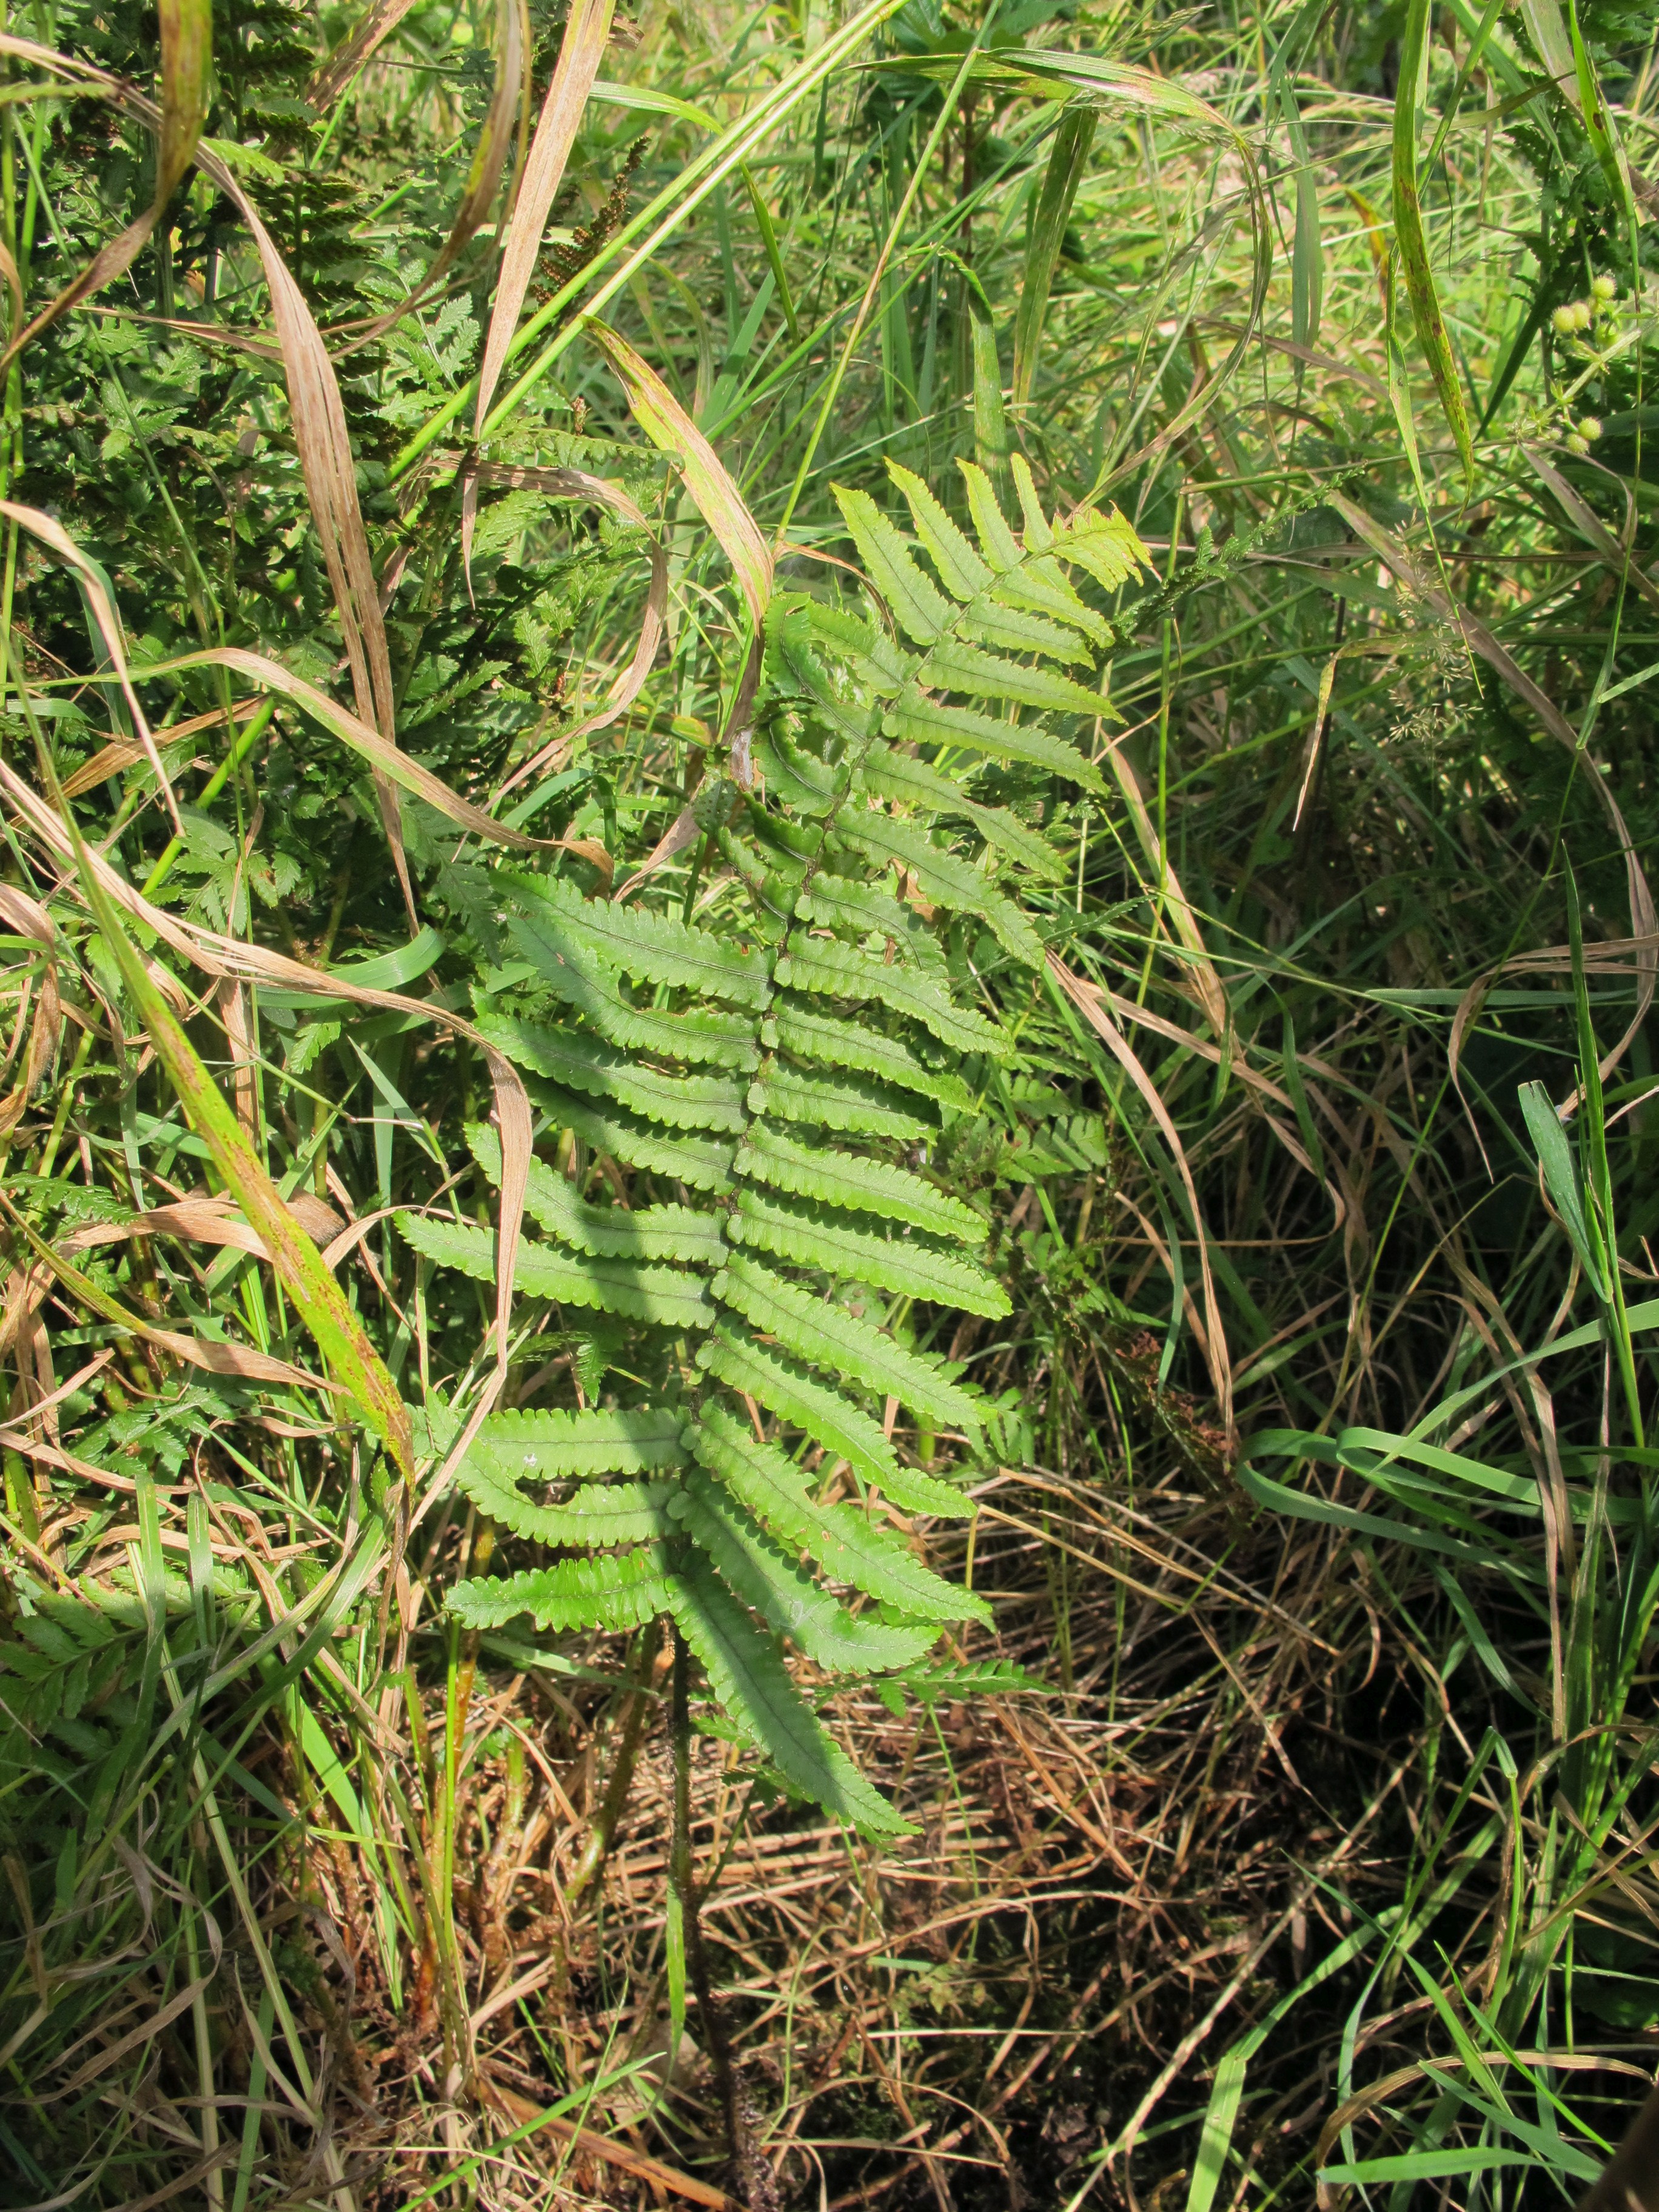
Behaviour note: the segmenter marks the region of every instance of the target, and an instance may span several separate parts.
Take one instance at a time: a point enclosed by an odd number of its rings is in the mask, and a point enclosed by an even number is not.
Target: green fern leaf
[[[700,1367],[799,1429],[832,1456],[844,1460],[861,1479],[873,1484],[903,1510],[944,1518],[966,1518],[974,1508],[951,1484],[900,1465],[894,1447],[879,1425],[837,1392],[821,1384],[803,1368],[758,1345],[741,1323],[717,1328],[696,1354]]]
[[[988,592],[995,581],[995,575],[923,481],[911,471],[889,459],[888,472],[907,501],[917,535],[931,558],[946,589],[959,602],[966,605]]]
[[[515,874],[508,878],[525,933],[539,934],[555,957],[568,957],[575,966],[596,958],[641,981],[685,988],[699,994],[753,1008],[763,1007],[769,994],[765,963],[756,953],[742,950],[710,932],[653,912],[636,904],[586,899],[572,886],[558,878],[534,878]]]
[[[671,1408],[645,1408],[507,1411],[488,1417],[468,1449],[463,1468],[480,1468],[499,1486],[524,1480],[586,1481],[604,1474],[637,1474],[682,1465],[686,1456],[682,1443],[684,1417]]]
[[[710,1285],[712,1295],[802,1360],[839,1376],[851,1376],[872,1393],[894,1396],[918,1413],[974,1431],[981,1423],[979,1401],[950,1382],[933,1359],[912,1352],[845,1309],[826,1302],[740,1253],[733,1253]]]
[[[1026,666],[975,646],[953,639],[937,645],[921,662],[916,677],[917,684],[931,689],[958,690],[975,697],[1000,699],[1043,710],[1092,716],[1109,711],[1105,700],[1070,678],[1049,670]]]
[[[582,966],[556,952],[545,932],[536,929],[517,915],[508,915],[508,934],[525,957],[526,968],[549,991],[582,1015],[604,1038],[619,1048],[695,1063],[726,1066],[746,1073],[757,1064],[750,1023],[743,1017],[708,1008],[676,1013],[635,1004],[623,995],[615,975],[595,958]],[[504,988],[510,975],[501,970],[489,981],[495,990]]]
[[[915,912],[872,884],[821,869],[793,903],[795,916],[861,938],[878,933],[890,939],[900,956],[941,978],[948,972],[942,951]]]
[[[890,864],[912,871],[922,896],[933,902],[984,918],[1013,956],[1033,966],[1042,964],[1042,944],[1018,908],[997,894],[977,869],[958,857],[940,849],[921,827],[875,809],[844,809],[836,825],[842,838],[880,864]]]
[[[899,963],[889,965],[836,941],[816,938],[791,941],[791,951],[778,958],[775,973],[779,985],[802,992],[886,1006],[922,1024],[947,1046],[963,1054],[986,1053],[997,1059],[1010,1058],[1014,1047],[1005,1034],[983,1017],[956,1004],[939,983]]]
[[[496,1013],[480,1013],[476,1019],[480,1034],[516,1064],[672,1127],[738,1133],[745,1124],[742,1082],[711,1076],[672,1076],[624,1055],[577,1030],[531,1024]]]
[[[774,1542],[743,1508],[707,1478],[689,1477],[678,1500],[682,1525],[713,1561],[722,1578],[742,1600],[790,1639],[815,1664],[832,1672],[883,1670],[916,1664],[939,1638],[938,1623],[923,1628],[890,1625],[854,1614]]]
[[[898,1293],[997,1319],[1012,1310],[1008,1295],[993,1275],[957,1254],[942,1252],[914,1238],[884,1236],[816,1206],[792,1206],[776,1202],[753,1190],[744,1190],[728,1224],[729,1234],[748,1248],[767,1251],[801,1267],[815,1267],[840,1279],[863,1282]]]
[[[449,1607],[465,1626],[481,1630],[503,1626],[527,1613],[541,1631],[588,1627],[618,1631],[634,1627],[674,1607],[675,1592],[664,1547],[651,1543],[629,1551],[563,1560],[551,1566],[523,1571],[501,1579],[477,1578],[457,1583],[449,1595]]]
[[[526,1210],[538,1224],[582,1251],[601,1256],[648,1261],[683,1262],[712,1267],[722,1263],[725,1249],[720,1216],[679,1206],[665,1205],[631,1211],[618,1206],[599,1207],[581,1201],[568,1180],[533,1158],[529,1166]],[[494,1187],[501,1187],[500,1139],[493,1129],[473,1124],[465,1132],[469,1146]]]
[[[1000,577],[1018,568],[1024,556],[1007,523],[986,471],[975,463],[959,459],[957,465],[966,486],[971,517],[986,560]]]
[[[752,1113],[834,1130],[883,1137],[902,1142],[925,1141],[939,1135],[937,1127],[905,1110],[897,1100],[872,1085],[851,1081],[839,1083],[799,1073],[775,1063],[768,1067],[751,1087],[748,1102]]]
[[[693,1188],[722,1195],[732,1188],[732,1146],[684,1139],[669,1139],[619,1114],[601,1113],[569,1092],[551,1085],[537,1083],[529,1087],[556,1127],[570,1129],[594,1149],[627,1164],[676,1179]]]
[[[959,1111],[971,1111],[974,1097],[962,1080],[950,1071],[928,1069],[898,1041],[872,1030],[786,1001],[777,1006],[771,1019],[762,1025],[761,1040],[769,1048],[786,1050],[799,1059],[845,1067],[872,1074]]]
[[[589,1484],[569,1502],[550,1505],[538,1504],[514,1484],[496,1481],[470,1460],[458,1471],[458,1486],[480,1510],[518,1536],[548,1545],[603,1548],[667,1538],[676,1533],[669,1503],[678,1495],[678,1486],[667,1483]]]
[[[752,1127],[737,1158],[737,1172],[744,1179],[763,1182],[800,1197],[856,1212],[869,1212],[976,1248],[984,1245],[987,1224],[969,1206],[905,1169],[860,1155],[802,1145],[777,1131],[758,1124]]]
[[[675,1328],[706,1328],[715,1318],[699,1279],[671,1268],[592,1256],[569,1257],[538,1245],[522,1245],[514,1270],[515,1288],[526,1294]],[[422,1255],[477,1279],[494,1281],[498,1245],[495,1231],[400,1212],[393,1217],[404,1238]]]
[[[803,1470],[776,1446],[760,1442],[748,1428],[718,1407],[705,1407],[687,1437],[699,1462],[778,1538],[808,1553],[830,1576],[911,1617],[936,1623],[971,1618],[988,1625],[992,1613],[983,1600],[948,1583],[922,1565],[897,1538],[852,1504],[820,1505],[811,1498]]]
[[[909,1834],[909,1826],[868,1783],[805,1704],[769,1642],[757,1632],[746,1612],[708,1567],[692,1553],[675,1577],[670,1609],[687,1643],[702,1664],[715,1697],[751,1741],[793,1784],[831,1813],[875,1837]]]
[[[869,577],[890,608],[901,629],[918,644],[927,646],[950,633],[956,611],[920,568],[907,541],[865,492],[832,485],[834,495]]]
[[[1073,744],[1042,728],[997,719],[945,702],[908,693],[884,719],[883,733],[893,740],[938,746],[958,746],[1004,760],[1024,762],[1058,773],[1094,792],[1106,788],[1097,767]],[[1096,699],[1092,711],[1104,715],[1109,710],[1105,699]]]
[[[1048,881],[1065,880],[1067,866],[1039,831],[1030,829],[1006,809],[984,806],[967,796],[948,778],[911,755],[896,752],[884,745],[872,749],[862,767],[860,779],[866,789],[877,797],[945,815],[957,814],[970,821],[986,840],[1009,858]]]

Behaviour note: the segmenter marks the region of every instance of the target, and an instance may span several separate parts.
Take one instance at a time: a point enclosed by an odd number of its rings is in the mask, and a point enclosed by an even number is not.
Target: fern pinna
[[[1017,893],[1021,875],[1058,872],[1043,837],[1013,811],[971,795],[988,760],[1099,787],[1091,760],[1041,717],[1097,718],[1106,702],[1077,678],[1110,633],[1073,575],[1115,592],[1145,557],[1123,518],[1088,509],[1051,522],[1016,458],[1024,538],[1012,530],[983,472],[963,465],[976,544],[915,476],[892,469],[916,533],[910,540],[860,491],[837,494],[866,574],[894,623],[804,594],[780,594],[769,609],[750,788],[717,780],[696,801],[706,849],[725,861],[695,919],[630,899],[587,899],[568,880],[505,872],[495,879],[512,957],[480,994],[479,1027],[530,1076],[544,1127],[636,1171],[633,1206],[590,1202],[565,1174],[535,1164],[517,1287],[528,1296],[618,1317],[658,1339],[629,1365],[669,1377],[647,1402],[499,1414],[487,1421],[458,1473],[464,1492],[500,1528],[568,1556],[455,1588],[449,1602],[465,1625],[623,1627],[671,1615],[729,1720],[789,1789],[877,1835],[902,1825],[831,1736],[786,1670],[773,1631],[829,1675],[884,1677],[917,1667],[946,1622],[988,1617],[982,1601],[927,1569],[880,1515],[881,1499],[910,1515],[963,1516],[963,1492],[939,1473],[906,1463],[893,1442],[893,1406],[976,1449],[984,1404],[947,1362],[905,1340],[912,1301],[1000,1316],[1008,1301],[981,1261],[988,1224],[927,1163],[953,1120],[975,1114],[977,1071],[1012,1048],[951,941],[951,923],[971,919],[1023,962],[1041,963],[1043,945]],[[488,1279],[495,1259],[488,1229],[405,1214],[401,1232],[428,1260]],[[501,1171],[495,1133],[474,1128],[470,1142],[486,1174]],[[839,1476],[855,1496],[824,1502]]]

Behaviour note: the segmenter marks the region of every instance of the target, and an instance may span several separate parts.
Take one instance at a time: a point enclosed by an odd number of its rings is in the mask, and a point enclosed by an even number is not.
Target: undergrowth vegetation
[[[0,33],[0,983],[4,1514],[0,1595],[0,2203],[20,2208],[768,2205],[1522,2208],[1573,2199],[1601,2173],[1656,2065],[1656,1162],[1652,403],[1655,53],[1648,12],[1615,0],[1158,8],[1125,0],[871,0],[864,6],[375,0],[364,15],[286,0],[40,0]]]

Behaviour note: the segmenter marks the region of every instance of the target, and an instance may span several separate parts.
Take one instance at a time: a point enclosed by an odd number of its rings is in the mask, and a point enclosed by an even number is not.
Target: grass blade
[[[1419,194],[1417,151],[1422,79],[1425,70],[1431,0],[1409,0],[1401,54],[1393,131],[1393,213],[1400,258],[1419,337],[1463,468],[1466,488],[1474,486],[1474,457],[1469,417],[1457,367],[1454,360],[1428,253]]]

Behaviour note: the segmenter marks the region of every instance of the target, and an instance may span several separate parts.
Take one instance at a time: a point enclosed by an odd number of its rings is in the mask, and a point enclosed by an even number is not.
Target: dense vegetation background
[[[1527,2207],[1574,2197],[1599,2170],[1655,2064],[1655,1398],[1654,841],[1651,292],[1656,110],[1650,11],[1610,1],[1161,9],[1117,0],[608,8],[149,6],[67,0],[8,15],[0,102],[4,562],[0,590],[5,1556],[0,1657],[0,2199],[15,2207],[761,2204]],[[448,1447],[475,1413],[634,1407],[675,1365],[639,1315],[522,1264],[509,1321],[489,1279],[510,1255],[519,1078],[483,1048],[527,986],[511,903],[551,883],[599,905],[652,860],[629,909],[736,930],[749,744],[787,782],[787,652],[751,653],[767,595],[861,606],[852,512],[923,527],[895,463],[993,554],[979,483],[1024,521],[1121,510],[1147,556],[1127,582],[1093,580],[1059,726],[1095,772],[942,748],[988,885],[1006,854],[1033,862],[1014,911],[926,854],[882,909],[1011,1051],[933,1055],[938,1122],[890,1161],[979,1214],[1000,1290],[963,1315],[900,1279],[858,1309],[973,1393],[981,1429],[885,1405],[910,1553],[986,1602],[921,1665],[793,1679],[911,1826],[863,1837],[805,1802],[659,1638],[447,1599],[546,1555],[483,1510]],[[594,1103],[560,1109],[531,1084],[538,1170],[597,1211],[684,1199],[685,1150],[632,1158]],[[554,173],[526,157],[551,85],[566,88],[569,156]],[[685,2007],[699,1925],[720,2007]]]

